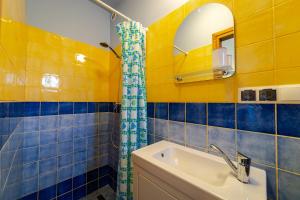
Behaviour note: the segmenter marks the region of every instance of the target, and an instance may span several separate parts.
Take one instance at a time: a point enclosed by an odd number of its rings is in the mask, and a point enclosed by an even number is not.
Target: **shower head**
[[[105,48],[109,48],[115,55],[118,59],[122,59],[121,58],[114,49],[107,44],[108,43],[102,42],[98,44],[101,44],[99,45]]]
[[[109,46],[107,43],[103,42],[101,42],[100,45],[105,48],[108,48]]]

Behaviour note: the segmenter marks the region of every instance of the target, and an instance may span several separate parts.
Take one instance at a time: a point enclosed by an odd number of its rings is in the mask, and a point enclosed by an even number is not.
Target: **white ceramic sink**
[[[191,197],[191,199],[202,199],[200,198],[196,198],[204,195],[206,199],[243,200],[266,200],[266,173],[262,170],[251,166],[250,175],[250,183],[246,184],[242,183],[237,180],[229,167],[222,158],[169,142],[165,141],[162,141],[133,152],[133,162],[137,165],[152,173],[166,183],[172,185],[173,187]]]

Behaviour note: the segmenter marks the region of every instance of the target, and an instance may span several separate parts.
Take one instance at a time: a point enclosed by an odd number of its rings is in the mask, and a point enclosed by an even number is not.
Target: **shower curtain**
[[[117,25],[117,32],[122,44],[122,76],[123,82],[121,114],[121,121],[119,158],[118,175],[117,196],[117,200],[133,200],[133,193],[132,182],[133,184],[132,167],[131,152],[147,145],[147,108],[145,82],[145,31],[142,25],[137,22],[123,22]]]

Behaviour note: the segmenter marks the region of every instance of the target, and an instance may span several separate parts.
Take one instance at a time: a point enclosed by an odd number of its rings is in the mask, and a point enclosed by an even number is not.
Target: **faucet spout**
[[[217,152],[222,156],[225,161],[233,171],[236,175],[237,173],[237,168],[228,157],[219,147],[213,144],[210,144],[210,149],[212,149],[216,152]]]
[[[249,183],[250,168],[251,162],[251,158],[250,158],[239,152],[237,152],[237,166],[235,166],[225,153],[217,146],[213,144],[211,144],[210,143],[209,148],[212,149],[220,154],[233,171],[237,179],[243,183]]]

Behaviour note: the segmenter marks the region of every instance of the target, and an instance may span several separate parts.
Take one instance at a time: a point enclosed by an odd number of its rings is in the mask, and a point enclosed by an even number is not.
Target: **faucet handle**
[[[248,166],[249,168],[251,164],[251,158],[250,158],[243,154],[239,152],[237,152],[237,160],[238,164],[246,167]]]
[[[238,180],[244,183],[249,183],[250,168],[251,162],[251,158],[250,158],[239,152],[237,154],[237,164],[238,162],[237,169],[237,176]]]

